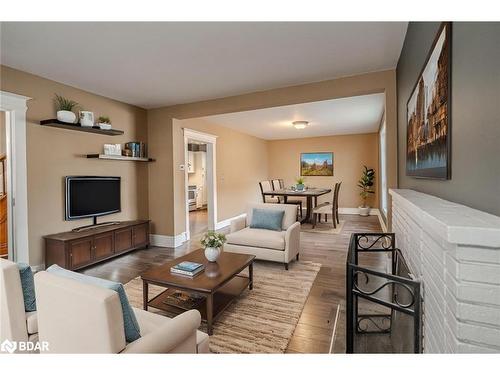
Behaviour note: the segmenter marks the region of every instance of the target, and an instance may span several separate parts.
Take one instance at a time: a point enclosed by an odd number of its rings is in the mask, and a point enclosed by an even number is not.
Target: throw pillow
[[[30,266],[27,264],[22,263],[18,263],[19,272],[20,276],[23,295],[25,310],[27,312],[31,312],[36,311],[36,300],[33,273]]]
[[[252,211],[252,219],[250,224],[250,228],[269,229],[267,230],[282,231],[282,223],[284,214],[284,210],[268,209],[254,208]]]

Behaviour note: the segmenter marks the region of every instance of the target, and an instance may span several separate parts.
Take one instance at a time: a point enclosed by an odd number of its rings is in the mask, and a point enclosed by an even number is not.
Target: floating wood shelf
[[[40,125],[58,128],[85,132],[94,133],[112,136],[115,136],[124,134],[124,131],[116,129],[105,130],[98,127],[83,127],[78,123],[73,124],[60,121],[56,119],[50,119],[48,120],[44,120],[40,121]]]
[[[87,154],[86,157],[88,158],[92,158],[106,160],[113,160],[128,161],[149,162],[153,162],[156,160],[151,158],[134,157],[115,155],[94,154]]]

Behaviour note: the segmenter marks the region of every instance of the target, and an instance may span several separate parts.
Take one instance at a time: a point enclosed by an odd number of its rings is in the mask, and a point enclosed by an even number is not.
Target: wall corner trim
[[[181,246],[185,242],[187,241],[185,231],[183,233],[173,236],[154,234],[150,234],[150,242],[151,246],[165,247],[174,248]]]

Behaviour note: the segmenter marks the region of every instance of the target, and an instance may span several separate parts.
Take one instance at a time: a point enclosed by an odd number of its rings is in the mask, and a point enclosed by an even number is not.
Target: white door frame
[[[188,170],[187,166],[188,154],[188,141],[193,140],[203,142],[207,144],[206,166],[207,198],[208,226],[208,230],[215,230],[217,219],[217,197],[216,174],[216,144],[217,136],[210,134],[201,132],[187,128],[183,128],[184,134],[184,149],[185,183],[185,203],[186,227],[185,231],[186,237],[186,241],[190,239],[189,217],[188,192]]]
[[[4,91],[0,91],[0,110],[6,112],[6,138],[7,172],[7,194],[8,202],[7,206],[8,222],[8,241],[9,259],[16,262],[21,262],[29,264],[28,213],[27,189],[26,121],[27,101],[32,98]]]

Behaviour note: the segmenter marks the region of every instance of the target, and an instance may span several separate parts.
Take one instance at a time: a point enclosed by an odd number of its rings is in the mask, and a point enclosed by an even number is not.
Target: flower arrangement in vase
[[[205,233],[200,242],[204,249],[205,256],[209,262],[216,262],[220,255],[222,246],[226,242],[226,238],[224,234],[213,231],[209,231]]]

